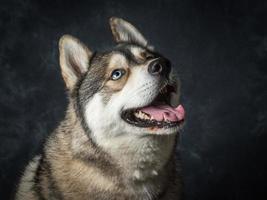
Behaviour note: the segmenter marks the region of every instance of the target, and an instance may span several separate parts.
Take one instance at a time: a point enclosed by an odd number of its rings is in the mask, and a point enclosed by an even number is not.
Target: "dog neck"
[[[120,134],[118,137],[109,139],[109,141],[101,141],[101,147],[113,157],[119,165],[124,171],[126,178],[127,176],[130,180],[141,181],[145,181],[152,178],[156,178],[160,174],[164,173],[164,168],[166,164],[169,160],[173,151],[174,146],[175,142],[175,135],[169,136],[150,135],[141,137],[134,134],[130,135],[132,136]]]
[[[130,138],[129,135],[117,137],[105,143],[102,143],[102,148],[111,155],[111,156],[120,167],[122,170],[124,181],[128,187],[132,192],[140,195],[141,196],[157,196],[168,184],[168,180],[170,173],[172,173],[170,168],[172,167],[169,162],[173,158],[172,154],[175,142],[175,136],[154,136],[138,137],[133,134]]]
[[[84,129],[80,119],[71,112],[67,113],[71,116],[74,125],[72,133],[71,142],[72,150],[74,154],[88,158],[87,153],[95,152],[98,155],[91,155],[96,157],[94,160],[98,161],[104,157],[108,163],[109,162],[118,168],[123,181],[127,185],[127,188],[132,188],[133,193],[140,192],[140,193],[155,194],[160,193],[154,191],[164,187],[169,175],[172,162],[168,162],[173,158],[174,147],[176,142],[176,135],[154,135],[140,136],[137,134],[120,134],[116,137],[106,138],[102,138],[101,142],[97,141],[93,141],[90,137],[91,134],[98,134],[96,133],[88,133],[88,130]],[[73,130],[75,130],[82,130],[79,132]]]

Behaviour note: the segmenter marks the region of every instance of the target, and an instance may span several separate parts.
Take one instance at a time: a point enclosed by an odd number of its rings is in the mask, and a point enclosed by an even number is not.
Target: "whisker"
[[[132,101],[131,100],[136,97],[134,96],[138,93],[142,93],[146,90],[150,89],[154,82],[152,81],[149,82],[141,86],[134,91],[130,91],[127,93],[131,93],[128,95],[132,95],[131,96],[128,101]],[[151,95],[151,92],[150,93]]]

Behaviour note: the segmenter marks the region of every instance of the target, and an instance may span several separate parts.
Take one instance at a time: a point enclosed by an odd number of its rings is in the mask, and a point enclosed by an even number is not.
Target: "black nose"
[[[148,71],[151,75],[158,76],[156,75],[168,76],[170,72],[171,68],[169,61],[165,59],[161,58],[157,59],[151,62],[148,67]]]

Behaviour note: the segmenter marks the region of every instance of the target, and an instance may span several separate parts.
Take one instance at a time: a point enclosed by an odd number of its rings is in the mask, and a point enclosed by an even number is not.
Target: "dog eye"
[[[111,75],[111,79],[114,80],[118,80],[119,79],[126,73],[125,70],[121,69],[117,69],[113,71]]]

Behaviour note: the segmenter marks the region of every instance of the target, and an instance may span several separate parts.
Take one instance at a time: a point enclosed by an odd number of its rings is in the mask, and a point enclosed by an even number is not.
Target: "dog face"
[[[167,135],[176,133],[179,129],[184,119],[184,109],[179,103],[179,84],[172,74],[171,65],[168,59],[154,51],[142,34],[133,26],[129,23],[119,18],[111,18],[110,23],[112,32],[118,45],[111,50],[106,52],[93,54],[86,46],[71,36],[63,36],[60,41],[59,47],[60,51],[60,63],[63,77],[70,92],[72,97],[78,104],[86,125],[93,133],[92,137],[98,140],[109,137],[114,137],[124,135],[134,135],[138,136],[151,135]]]

